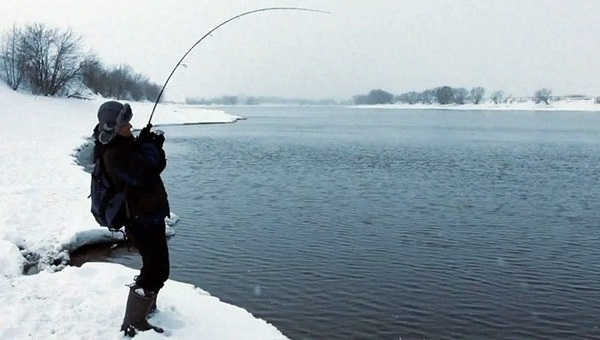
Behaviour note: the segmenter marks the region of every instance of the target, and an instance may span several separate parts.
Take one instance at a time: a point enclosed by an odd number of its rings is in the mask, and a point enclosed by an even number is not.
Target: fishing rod
[[[271,7],[267,8],[263,8],[247,11],[230,18],[221,23],[213,28],[200,38],[183,56],[178,62],[173,69],[166,80],[159,93],[156,99],[150,116],[148,122],[147,127],[151,127],[151,121],[153,117],[155,110],[166,87],[171,78],[177,69],[182,63],[189,53],[201,42],[212,33],[221,27],[230,22],[244,16],[260,12],[278,10],[283,10],[304,11],[321,13],[330,14],[330,12],[325,11],[321,10],[297,7]]]

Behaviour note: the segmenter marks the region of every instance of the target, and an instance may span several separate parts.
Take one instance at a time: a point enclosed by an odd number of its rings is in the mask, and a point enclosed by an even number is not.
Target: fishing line
[[[262,8],[245,12],[237,15],[226,20],[221,23],[213,28],[200,38],[183,56],[178,62],[173,69],[166,80],[159,93],[156,99],[150,116],[148,122],[147,126],[151,128],[151,121],[153,117],[155,110],[166,87],[172,76],[183,61],[192,50],[201,42],[212,33],[221,27],[230,22],[244,16],[260,12],[278,10],[284,10],[303,11],[330,14],[330,12],[325,11],[321,10],[297,7],[270,7],[268,8]]]

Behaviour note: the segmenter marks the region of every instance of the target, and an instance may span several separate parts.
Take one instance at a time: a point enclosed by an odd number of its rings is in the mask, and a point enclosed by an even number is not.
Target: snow
[[[21,254],[21,253],[17,246],[10,242],[2,240],[0,240],[0,277],[11,278],[21,275],[23,266],[25,262],[25,258]]]
[[[80,268],[68,266],[69,252],[86,244],[109,241],[120,237],[120,233],[112,233],[97,225],[90,212],[89,190],[90,175],[82,170],[73,157],[74,150],[86,142],[96,122],[97,109],[103,100],[86,100],[42,97],[14,92],[0,84],[0,135],[3,139],[0,148],[0,273],[0,339],[38,338],[43,339],[102,339],[121,338],[118,332],[123,315],[128,289],[122,285],[131,282],[137,271],[115,264],[88,263]],[[175,339],[286,339],[277,329],[240,308],[221,302],[207,293],[190,285],[169,280],[159,296],[159,311],[152,321],[167,329]],[[240,118],[215,110],[160,104],[156,110],[154,123],[161,124],[219,122],[233,122]],[[144,127],[153,103],[130,103],[134,114],[133,125],[137,128]],[[146,332],[135,337],[139,339],[158,339],[164,336],[153,332]],[[22,275],[28,268],[42,271],[35,275]],[[178,218],[174,215],[168,222],[171,226]],[[167,233],[174,234],[173,228],[169,227]]]
[[[1,297],[0,339],[124,339],[119,331],[123,317],[129,288],[123,285],[129,282],[138,271],[117,264],[99,263],[86,263],[81,268],[68,267],[57,273],[43,272],[34,276],[21,276],[11,280],[8,286],[0,287],[4,291]],[[165,329],[167,334],[161,335],[153,331],[141,332],[134,339],[162,339],[166,336],[175,339],[250,339],[264,340],[285,338],[276,328],[262,320],[255,318],[244,309],[222,302],[207,292],[188,284],[169,280],[159,295],[157,301],[157,311],[148,321]]]
[[[152,123],[154,125],[188,124],[197,122],[188,118],[199,110],[202,110],[202,118],[201,123],[231,123],[242,118],[240,117],[230,115],[224,116],[222,111],[211,109],[203,109],[196,107],[175,104],[171,105],[168,113],[161,112],[154,115]],[[132,125],[142,127],[146,125],[151,109],[151,105],[144,105],[148,108],[143,112],[148,112],[145,116],[139,115],[132,119]]]
[[[542,103],[538,105],[532,101],[508,103],[496,104],[488,102],[477,104],[465,104],[461,105],[455,104],[442,105],[436,104],[393,104],[371,105],[348,106],[354,108],[369,108],[392,109],[427,109],[450,110],[481,110],[492,111],[496,110],[500,111],[505,110],[530,111],[600,111],[600,104],[596,104],[592,98],[586,100],[563,100],[552,102],[548,105]]]

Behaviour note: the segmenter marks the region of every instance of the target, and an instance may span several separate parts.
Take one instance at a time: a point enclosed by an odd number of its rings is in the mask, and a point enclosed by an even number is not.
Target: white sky
[[[457,0],[403,1],[397,0],[217,1],[189,0],[67,1],[0,0],[0,28],[7,29],[13,23],[42,22],[61,27],[70,27],[84,37],[87,48],[94,50],[106,64],[127,63],[161,85],[175,63],[192,44],[216,24],[243,11],[269,6],[295,6],[315,8],[331,11],[331,15],[296,12],[268,12],[242,18],[223,27],[197,47],[186,60],[189,68],[181,68],[168,86],[169,98],[176,99],[191,96],[209,97],[227,94],[264,95],[313,98],[333,97],[343,99],[378,87],[396,94],[443,85],[470,87],[480,85],[490,90],[503,89],[508,95],[530,95],[540,87],[552,88],[554,94],[578,93],[600,95],[600,19],[600,0]]]

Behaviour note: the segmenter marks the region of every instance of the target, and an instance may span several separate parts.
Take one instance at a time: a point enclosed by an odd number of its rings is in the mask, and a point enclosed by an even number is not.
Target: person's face
[[[117,132],[117,134],[118,134],[125,137],[130,137],[132,134],[131,130],[132,126],[128,121],[126,124],[121,125]]]

